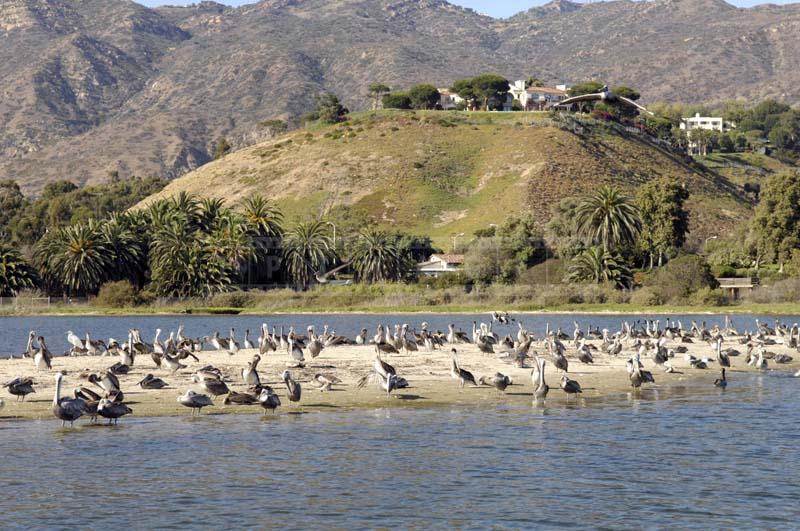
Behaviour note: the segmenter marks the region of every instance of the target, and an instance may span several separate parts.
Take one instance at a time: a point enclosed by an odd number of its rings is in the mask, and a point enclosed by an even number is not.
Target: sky
[[[504,18],[534,6],[545,4],[549,0],[450,0],[453,4],[458,4],[495,17]],[[800,0],[772,0],[768,2],[763,0],[726,0],[732,4],[741,7],[748,7],[764,3],[783,4],[794,3]],[[199,0],[182,1],[178,0],[137,0],[142,4],[152,6],[167,4],[173,5],[180,4],[188,4],[199,2]],[[240,5],[254,2],[254,0],[216,0],[227,5]]]

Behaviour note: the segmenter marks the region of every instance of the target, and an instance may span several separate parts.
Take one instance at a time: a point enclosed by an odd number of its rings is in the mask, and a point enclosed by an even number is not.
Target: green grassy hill
[[[351,228],[369,222],[431,236],[443,247],[451,235],[499,224],[510,215],[531,212],[543,222],[549,219],[552,207],[565,197],[580,196],[605,183],[613,183],[633,192],[636,186],[658,176],[669,176],[687,184],[691,192],[691,240],[699,241],[710,235],[722,235],[748,216],[751,207],[739,193],[739,189],[722,176],[699,165],[691,165],[637,135],[604,124],[584,123],[576,133],[544,113],[481,113],[384,111],[352,115],[347,123],[296,130],[272,140],[230,154],[176,180],[148,201],[185,191],[202,196],[218,196],[232,202],[256,192],[276,200],[290,222],[326,215]]]

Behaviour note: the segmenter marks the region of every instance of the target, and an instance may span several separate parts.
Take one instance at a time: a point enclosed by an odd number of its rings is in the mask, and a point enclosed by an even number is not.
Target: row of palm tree
[[[399,279],[410,266],[410,259],[400,251],[394,237],[377,230],[364,230],[345,246],[335,246],[327,222],[311,221],[297,224],[288,231],[284,230],[282,213],[274,204],[260,196],[248,197],[232,208],[218,198],[201,199],[185,193],[154,202],[145,208],[113,215],[103,221],[95,220],[49,231],[34,247],[33,268],[13,249],[0,249],[0,286],[3,294],[12,295],[37,285],[36,269],[41,277],[40,284],[50,293],[84,295],[96,293],[105,282],[129,280],[141,289],[146,285],[158,296],[205,296],[232,288],[270,259],[282,267],[278,274],[304,288],[332,267],[345,264],[352,268],[357,279],[368,282]]]

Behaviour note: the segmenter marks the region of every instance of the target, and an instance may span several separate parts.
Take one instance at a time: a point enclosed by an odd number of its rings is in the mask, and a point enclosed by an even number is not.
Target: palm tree
[[[608,250],[613,250],[621,246],[632,244],[641,229],[641,220],[638,210],[628,197],[612,186],[603,186],[595,193],[582,200],[578,205],[575,211],[576,226],[579,234],[589,239],[592,243],[601,245]]]
[[[231,285],[233,275],[231,265],[211,238],[203,238],[190,228],[188,220],[176,219],[164,227],[160,227],[154,235],[150,251],[150,266],[153,285],[157,293],[167,296],[205,296],[228,289]]]
[[[0,244],[0,296],[16,296],[21,290],[33,288],[35,284],[35,270],[25,261],[17,250]]]
[[[102,282],[108,278],[108,274],[113,263],[113,256],[106,239],[97,223],[91,220],[85,224],[74,225],[54,230],[44,236],[36,246],[35,259],[41,271],[53,282],[70,293],[81,294],[88,294],[96,292]]]
[[[283,234],[283,215],[281,211],[269,201],[259,195],[254,195],[246,198],[242,203],[243,216],[252,234],[259,237],[273,237],[280,238]]]
[[[600,246],[596,246],[583,251],[574,258],[568,268],[567,280],[576,282],[613,283],[620,287],[628,285],[632,273],[619,255],[613,255],[606,249]]]
[[[223,200],[219,198],[205,198],[200,201],[197,211],[197,218],[200,229],[207,233],[214,231],[222,221],[222,218],[227,215],[228,211],[224,204]]]
[[[401,277],[404,271],[404,262],[396,244],[390,236],[384,232],[371,229],[360,232],[351,260],[353,267],[359,279],[363,281],[371,282],[391,280],[396,280]]]
[[[308,286],[314,274],[321,272],[336,259],[336,252],[326,223],[318,221],[299,224],[290,231],[283,240],[283,248],[284,262],[292,279],[304,288]]]
[[[133,225],[125,215],[115,213],[107,220],[100,225],[100,231],[110,252],[111,266],[106,276],[111,280],[130,280],[135,284],[141,286],[144,280],[144,275],[146,267],[146,245],[138,233],[133,229]]]

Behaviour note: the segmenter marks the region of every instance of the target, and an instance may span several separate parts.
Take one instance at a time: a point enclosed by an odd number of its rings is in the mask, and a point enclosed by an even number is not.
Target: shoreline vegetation
[[[0,300],[0,317],[36,315],[241,315],[349,313],[353,314],[487,313],[501,310],[516,313],[547,314],[571,313],[672,315],[683,314],[725,314],[800,315],[800,298],[794,296],[800,286],[790,280],[772,287],[762,287],[738,300],[713,298],[709,301],[691,297],[678,298],[665,304],[651,304],[635,300],[636,291],[621,291],[609,286],[583,285],[509,285],[473,286],[469,291],[462,286],[439,288],[417,284],[389,283],[315,286],[305,291],[282,289],[225,292],[209,297],[178,299],[156,299],[141,303],[125,298],[110,301],[95,297],[68,303],[59,298],[33,297]]]
[[[656,382],[633,391],[625,362],[635,350],[633,341],[627,342],[621,354],[613,356],[594,350],[594,364],[579,363],[573,341],[565,341],[569,363],[569,378],[578,381],[584,389],[582,395],[568,397],[559,387],[561,373],[553,366],[540,341],[535,341],[529,353],[541,355],[547,362],[545,373],[550,390],[544,403],[533,402],[532,359],[524,369],[501,361],[496,355],[481,353],[475,345],[457,344],[460,366],[472,372],[476,380],[500,372],[512,378],[512,384],[503,393],[489,386],[461,388],[450,372],[450,344],[431,352],[423,350],[406,354],[384,354],[383,359],[395,367],[398,374],[409,381],[409,388],[396,390],[391,396],[371,382],[361,389],[356,382],[370,372],[375,355],[374,345],[325,347],[318,358],[307,360],[305,368],[288,369],[303,388],[299,404],[288,401],[286,388],[280,378],[290,358],[285,352],[273,352],[263,356],[258,369],[262,380],[275,389],[282,402],[276,415],[391,407],[491,406],[504,403],[535,404],[539,407],[593,404],[614,396],[631,396],[637,398],[655,398],[671,388],[693,386],[693,392],[714,391],[714,380],[720,373],[716,363],[711,362],[706,370],[694,369],[681,353],[670,360],[675,372],[667,374],[648,357],[641,358],[645,368],[652,371]],[[127,403],[136,417],[189,416],[190,411],[175,400],[189,388],[202,393],[202,388],[191,381],[193,372],[208,363],[220,369],[230,390],[246,393],[248,388],[242,381],[241,370],[258,350],[244,349],[232,356],[225,351],[205,351],[198,353],[199,361],[184,360],[188,367],[172,375],[169,370],[156,368],[149,356],[139,356],[128,374],[118,376]],[[94,388],[84,377],[90,372],[100,372],[117,360],[116,356],[54,357],[52,371],[36,371],[31,359],[0,360],[0,380],[8,381],[19,376],[32,376],[36,392],[27,396],[25,402],[17,402],[5,392],[1,393],[6,405],[0,413],[1,420],[38,420],[57,422],[51,411],[56,371],[64,372],[66,393],[79,386]],[[740,374],[761,372],[746,365],[746,347],[739,345],[737,338],[729,338],[723,346],[741,349],[741,355],[732,358],[727,380],[734,386]],[[235,414],[259,414],[263,411],[258,404],[246,406],[224,405],[225,396],[212,397],[214,405],[203,410],[202,415]],[[137,384],[147,373],[162,378],[169,386],[159,390],[141,390]],[[342,381],[323,393],[315,386],[314,377],[316,373],[333,374]],[[694,344],[682,344],[696,357],[713,357],[713,348],[699,338]],[[769,370],[795,371],[800,363],[796,360],[784,366],[769,362]],[[768,347],[774,353],[797,353],[782,344]],[[87,416],[76,422],[76,427],[91,426]],[[599,348],[601,340],[591,340],[588,344]],[[672,349],[680,343],[672,341],[667,346]]]

